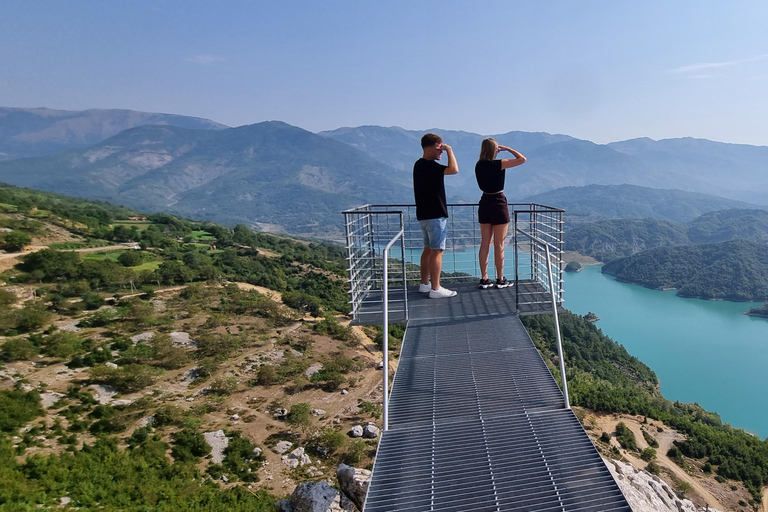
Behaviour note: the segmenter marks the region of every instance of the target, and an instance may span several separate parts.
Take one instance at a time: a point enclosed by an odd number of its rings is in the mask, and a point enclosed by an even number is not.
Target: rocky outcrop
[[[607,459],[606,464],[614,477],[634,512],[701,512],[705,509],[697,508],[692,501],[679,497],[669,485],[658,477],[642,469],[636,468],[630,464],[621,461]],[[709,512],[720,512],[715,509],[709,508]]]
[[[204,438],[206,442],[211,448],[211,459],[214,464],[222,464],[224,457],[224,451],[228,445],[229,439],[221,429],[217,431],[204,433]]]
[[[362,510],[371,477],[371,471],[348,466],[342,463],[337,468],[337,477],[341,491],[354,503],[359,510]]]
[[[290,500],[281,500],[278,504],[278,509],[284,512],[358,512],[354,504],[326,481],[316,482],[306,482],[299,484],[291,495]]]

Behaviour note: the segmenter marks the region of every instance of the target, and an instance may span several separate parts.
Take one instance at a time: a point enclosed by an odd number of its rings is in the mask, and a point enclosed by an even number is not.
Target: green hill
[[[734,240],[726,242],[676,247],[659,247],[607,263],[602,270],[622,281],[634,283],[656,289],[676,289],[679,296],[739,301],[768,301],[768,245],[744,240]]]
[[[273,448],[281,440],[306,449],[313,462],[313,478],[329,478],[340,461],[361,466],[371,463],[377,441],[351,440],[343,433],[355,423],[380,420],[376,343],[381,329],[354,331],[340,323],[338,314],[348,311],[344,251],[339,245],[294,240],[250,231],[244,224],[230,229],[164,214],[143,215],[119,206],[0,185],[0,224],[40,240],[64,229],[74,238],[63,251],[51,248],[21,256],[19,265],[0,273],[0,369],[5,379],[0,386],[0,510],[34,510],[59,507],[64,496],[79,510],[150,510],[273,511],[276,494],[286,494],[291,484],[309,477],[305,469],[287,470],[291,480],[266,477],[283,463]],[[721,478],[742,481],[757,499],[768,476],[767,443],[720,422],[719,417],[693,404],[670,403],[661,396],[654,372],[582,317],[565,312],[561,321],[572,405],[600,412],[641,414],[664,422],[687,436],[674,447],[699,465],[709,462]],[[549,315],[521,318],[550,368],[557,368],[554,323]],[[214,462],[202,433],[222,429],[230,440],[220,463]],[[308,377],[308,370],[320,364],[323,370]],[[107,245],[103,252],[76,252]],[[310,411],[318,405],[327,410],[313,416]],[[403,331],[395,325],[390,335]]]
[[[700,193],[677,190],[644,187],[624,184],[625,185],[589,185],[581,187],[566,187],[539,194],[526,197],[524,201],[556,206],[566,210],[566,220],[573,223],[606,219],[643,219],[648,218],[680,223],[687,222],[708,212],[727,209],[754,209],[760,207],[748,203]]]
[[[615,219],[575,224],[568,228],[566,238],[566,250],[578,252],[604,262],[613,260],[656,247],[684,245],[690,243],[683,225],[673,223],[669,221],[645,218],[647,219]]]
[[[716,242],[740,239],[762,242],[768,241],[768,211],[761,210],[730,209],[709,212],[684,224],[679,224],[657,219],[613,219],[574,224],[569,227],[566,239],[566,250],[575,251],[604,262],[638,253],[651,248]]]

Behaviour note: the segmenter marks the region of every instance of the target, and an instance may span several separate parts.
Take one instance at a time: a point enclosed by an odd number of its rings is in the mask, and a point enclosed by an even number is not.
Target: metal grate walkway
[[[480,290],[464,285],[455,299],[429,300],[415,292],[409,294],[410,317],[390,397],[390,429],[382,434],[364,512],[417,511],[632,511],[572,410],[564,409],[564,397],[514,311],[514,290]]]

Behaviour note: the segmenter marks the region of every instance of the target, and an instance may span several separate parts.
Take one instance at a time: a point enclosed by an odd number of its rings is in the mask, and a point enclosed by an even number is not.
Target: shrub
[[[278,378],[277,373],[275,369],[272,365],[265,365],[260,366],[257,372],[256,382],[260,385],[267,386],[275,384],[278,382]]]
[[[360,463],[365,455],[367,449],[367,445],[365,441],[358,439],[351,442],[348,448],[347,453],[345,457],[346,462],[354,465]]]
[[[341,341],[350,341],[354,340],[351,328],[340,325],[334,315],[329,313],[319,322],[314,325],[313,328],[315,332],[326,335]]]
[[[65,358],[70,356],[75,353],[83,350],[85,344],[83,339],[75,333],[64,331],[59,331],[44,338],[42,348],[44,353],[52,357]]]
[[[0,432],[13,432],[20,427],[44,413],[40,405],[40,396],[36,391],[24,392],[20,390],[2,390],[0,393],[0,409],[3,413],[0,416]]]
[[[15,294],[9,291],[0,288],[0,307],[6,307],[13,304],[17,303],[17,298]]]
[[[90,369],[90,376],[91,380],[109,385],[121,392],[128,393],[138,391],[152,385],[158,375],[162,370],[145,365],[139,364],[130,364],[117,368],[112,368],[105,366],[97,366]]]
[[[660,475],[660,467],[656,462],[652,461],[650,462],[649,462],[645,469],[650,473],[656,475]]]
[[[638,451],[638,448],[634,434],[623,422],[619,422],[616,427],[617,440],[622,447],[628,450],[634,451]]]
[[[141,264],[143,258],[139,251],[127,251],[120,254],[117,259],[118,263],[126,267],[132,267]]]
[[[207,443],[201,433],[186,429],[172,434],[173,446],[171,454],[176,462],[198,462],[199,458],[207,455],[211,452],[211,447]]]
[[[211,383],[210,387],[210,391],[213,393],[223,395],[228,395],[237,389],[238,383],[238,379],[234,375],[229,377],[222,377],[215,380]]]
[[[655,459],[657,455],[656,449],[648,447],[650,448],[645,448],[641,453],[641,458],[645,461],[651,461]]]
[[[287,417],[287,422],[292,425],[300,428],[305,432],[311,425],[311,407],[309,403],[300,403],[291,406],[290,411]]]
[[[22,250],[23,247],[31,243],[31,237],[26,233],[17,230],[13,230],[4,236],[4,247],[7,252],[16,252]]]
[[[650,433],[643,429],[642,434],[646,442],[649,446],[653,448],[657,448],[659,447],[659,443],[658,442]]]
[[[1,351],[1,356],[4,361],[14,361],[27,360],[34,357],[39,353],[37,348],[28,338],[15,338],[6,341],[2,346]]]
[[[346,442],[347,436],[338,430],[331,428],[325,428],[318,434],[314,440],[314,443],[317,448],[324,448],[327,454],[332,454],[339,450]]]
[[[229,441],[227,447],[224,451],[224,460],[222,464],[224,470],[228,471],[230,476],[234,475],[246,482],[253,482],[258,481],[257,471],[261,466],[264,459],[263,455],[256,455],[255,451],[256,446],[246,439],[242,438],[240,432],[228,433]]]
[[[610,444],[611,439],[611,435],[606,432],[602,432],[602,433],[599,439],[602,442],[606,444]]]
[[[282,299],[283,303],[290,307],[299,311],[307,313],[314,317],[318,317],[320,314],[321,305],[320,300],[304,292],[298,291],[287,291],[282,294]]]
[[[164,405],[157,409],[153,417],[152,425],[159,427],[170,425],[180,425],[184,420],[185,415],[184,410],[177,406],[173,405]]]

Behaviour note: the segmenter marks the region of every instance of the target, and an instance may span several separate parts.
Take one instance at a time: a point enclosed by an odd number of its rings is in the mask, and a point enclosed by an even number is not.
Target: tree
[[[309,403],[299,403],[292,406],[288,415],[287,418],[288,423],[301,429],[305,432],[310,427],[312,422],[311,417],[311,407]]]
[[[130,267],[138,265],[142,263],[142,257],[140,251],[127,251],[119,254],[117,261],[122,265],[126,267]]]
[[[31,237],[27,234],[21,231],[13,230],[5,236],[5,250],[9,252],[16,252],[22,250],[24,246],[28,245],[31,241]]]

